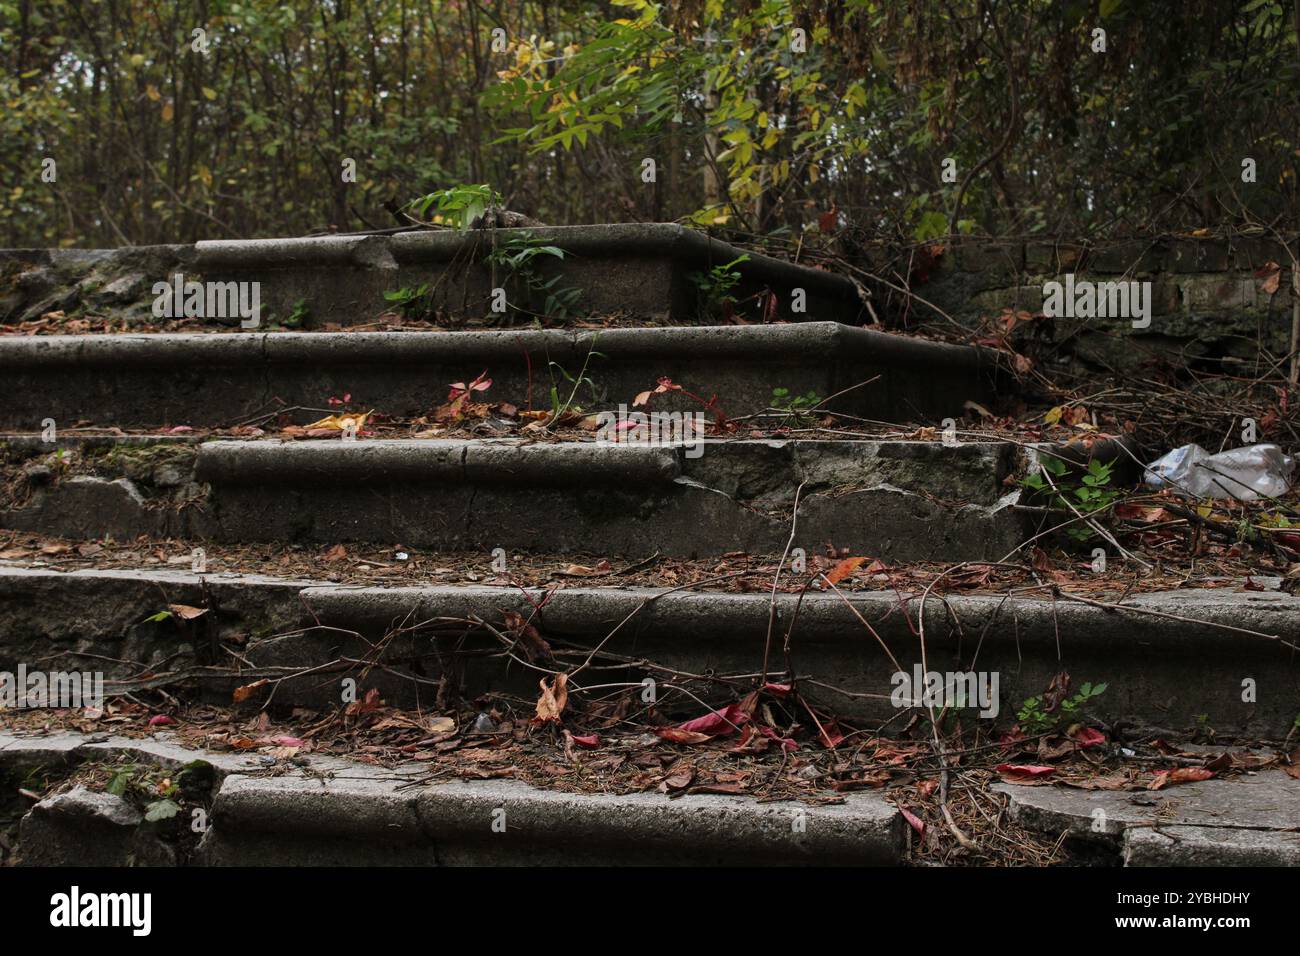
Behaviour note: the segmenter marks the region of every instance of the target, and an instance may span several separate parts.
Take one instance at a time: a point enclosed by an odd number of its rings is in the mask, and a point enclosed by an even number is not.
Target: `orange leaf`
[[[825,577],[830,584],[837,584],[858,569],[867,559],[866,557],[850,557],[837,563]]]
[[[240,703],[248,699],[259,688],[270,682],[264,678],[249,684],[241,686],[235,689],[232,695],[233,702]]]

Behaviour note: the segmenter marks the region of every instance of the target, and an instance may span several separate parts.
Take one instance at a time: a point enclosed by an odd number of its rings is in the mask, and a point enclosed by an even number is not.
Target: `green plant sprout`
[[[1026,699],[1017,714],[1020,728],[1024,733],[1032,735],[1045,733],[1054,729],[1069,718],[1076,716],[1081,707],[1088,701],[1103,694],[1108,686],[1105,682],[1095,685],[1085,682],[1074,697],[1062,701],[1057,710],[1048,712],[1043,709],[1043,699],[1041,695]]]

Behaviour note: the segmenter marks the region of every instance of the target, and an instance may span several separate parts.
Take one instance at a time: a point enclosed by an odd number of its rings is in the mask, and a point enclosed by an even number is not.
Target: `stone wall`
[[[1300,241],[1283,242],[1262,238],[1178,238],[1132,240],[1101,245],[1067,242],[967,240],[948,246],[932,262],[924,249],[891,258],[900,273],[911,262],[912,289],[969,328],[993,328],[991,320],[1008,308],[1040,315],[1044,306],[1044,282],[1064,280],[1067,272],[1091,281],[1150,281],[1151,326],[1135,330],[1128,320],[1055,318],[1045,330],[1026,323],[1022,335],[1034,334],[1057,345],[1056,358],[1096,369],[1131,370],[1151,360],[1185,358],[1195,367],[1254,375],[1260,360],[1261,346],[1279,357],[1289,350],[1293,304],[1293,255],[1300,255]],[[945,320],[923,305],[914,301],[903,320],[909,327]],[[1271,263],[1281,266],[1275,293],[1265,292],[1267,275],[1256,275]]]

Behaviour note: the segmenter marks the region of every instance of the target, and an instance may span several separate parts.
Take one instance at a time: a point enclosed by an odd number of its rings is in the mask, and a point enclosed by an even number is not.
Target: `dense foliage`
[[[554,223],[681,218],[763,234],[850,227],[865,237],[927,238],[955,229],[976,233],[1074,235],[1196,229],[1253,220],[1295,228],[1300,158],[1300,0],[984,0],[696,0],[659,4],[642,0],[0,0],[0,245],[141,243],[393,226],[393,205],[458,183],[489,183],[515,208]],[[1242,159],[1256,161],[1255,183],[1242,182]],[[56,162],[54,182],[41,178],[50,157]],[[355,160],[355,183],[344,176],[347,159]]]

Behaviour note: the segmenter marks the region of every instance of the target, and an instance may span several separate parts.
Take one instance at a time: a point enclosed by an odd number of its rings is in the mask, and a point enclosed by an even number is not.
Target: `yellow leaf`
[[[336,414],[328,416],[305,426],[306,430],[319,429],[329,429],[343,431],[350,429],[359,431],[363,428],[368,417],[372,412],[357,415],[350,414],[340,415]]]
[[[202,93],[205,98],[211,101],[216,99],[218,94],[214,89],[207,87],[202,87]]]
[[[1064,412],[1064,406],[1056,406],[1048,411],[1044,416],[1044,420],[1047,424],[1052,425],[1059,423]]]
[[[152,101],[157,101],[161,99],[161,94],[157,87],[152,84],[148,84],[145,91],[147,97]]]
[[[173,104],[169,101],[162,106],[161,117],[163,122],[169,122],[173,119],[174,113]]]

